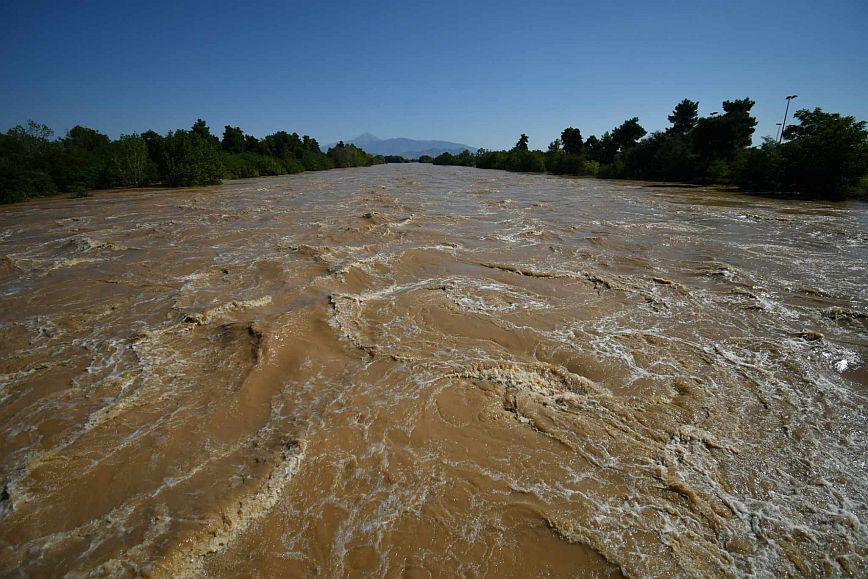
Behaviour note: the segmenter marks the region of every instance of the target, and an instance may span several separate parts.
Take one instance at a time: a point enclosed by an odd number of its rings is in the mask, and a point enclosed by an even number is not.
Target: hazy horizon
[[[521,132],[530,135],[530,147],[543,149],[567,126],[579,127],[584,135],[600,134],[635,115],[649,132],[665,128],[673,106],[684,97],[699,101],[703,116],[720,109],[721,100],[749,97],[757,101],[753,111],[759,122],[753,141],[776,132],[789,94],[799,94],[790,111],[814,107],[868,119],[868,78],[857,72],[868,66],[868,51],[861,35],[868,21],[868,7],[860,1],[822,3],[772,1],[759,6],[750,3],[668,2],[664,7],[632,1],[603,6],[566,2],[409,5],[393,2],[360,5],[337,3],[300,9],[271,1],[254,6],[226,3],[156,3],[144,7],[102,2],[56,4],[39,2],[1,7],[0,131],[30,119],[50,125],[59,136],[78,123],[116,137],[123,133],[186,128],[201,116],[218,135],[228,123],[260,137],[280,129],[311,135],[323,145],[369,132],[379,137],[453,141],[493,149],[512,147]]]

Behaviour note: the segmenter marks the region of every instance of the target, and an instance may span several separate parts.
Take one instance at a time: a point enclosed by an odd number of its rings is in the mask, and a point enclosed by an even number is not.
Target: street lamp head
[[[789,100],[797,98],[798,95],[789,95],[791,96],[787,96],[786,99]]]

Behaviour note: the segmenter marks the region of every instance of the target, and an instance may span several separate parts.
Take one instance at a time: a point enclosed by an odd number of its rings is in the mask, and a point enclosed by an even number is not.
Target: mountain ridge
[[[440,140],[424,140],[405,138],[399,138],[381,139],[370,133],[366,132],[353,139],[342,141],[347,144],[352,144],[371,154],[401,156],[407,158],[417,158],[423,155],[436,156],[444,152],[455,154],[460,153],[466,149],[474,154],[479,148],[459,143]],[[332,147],[337,143],[332,143],[328,147]]]

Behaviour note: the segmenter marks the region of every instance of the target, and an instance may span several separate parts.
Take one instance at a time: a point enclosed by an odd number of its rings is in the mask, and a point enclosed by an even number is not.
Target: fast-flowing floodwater
[[[128,576],[598,576],[865,575],[868,562],[868,415],[868,212],[865,205],[791,202],[694,189],[418,165],[387,166],[233,182],[209,189],[106,192],[82,200],[54,199],[0,208],[0,573],[9,576]]]

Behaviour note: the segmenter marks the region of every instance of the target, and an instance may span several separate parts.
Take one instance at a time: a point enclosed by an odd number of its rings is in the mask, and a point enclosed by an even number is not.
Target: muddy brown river
[[[231,182],[208,189],[101,192],[88,199],[51,199],[0,208],[0,575],[9,576],[431,577],[864,576],[868,573],[868,370],[868,205],[781,201],[706,190],[422,165],[392,165]]]

